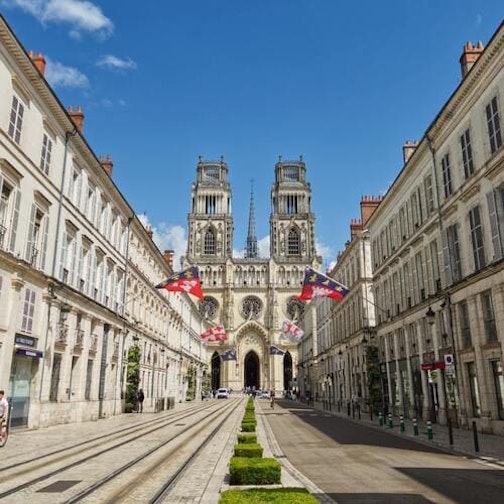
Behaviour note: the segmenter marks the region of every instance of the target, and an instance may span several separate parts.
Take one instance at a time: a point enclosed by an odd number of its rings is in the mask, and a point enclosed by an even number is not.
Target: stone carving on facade
[[[217,313],[218,307],[218,303],[216,299],[209,296],[204,298],[204,299],[199,305],[199,311],[202,316],[206,319],[213,319]]]
[[[241,314],[244,319],[249,319],[256,320],[260,315],[262,311],[263,307],[261,300],[255,296],[247,296],[242,302],[241,310]]]

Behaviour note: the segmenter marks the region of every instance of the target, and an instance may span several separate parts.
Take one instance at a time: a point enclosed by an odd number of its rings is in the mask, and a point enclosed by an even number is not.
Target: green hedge
[[[256,458],[232,457],[230,464],[230,485],[256,485],[281,484],[281,465],[275,458]]]
[[[257,435],[255,434],[245,433],[247,434],[238,434],[238,438],[237,441],[239,444],[242,443],[257,443]]]
[[[252,489],[240,490],[234,489],[223,491],[218,504],[262,504],[266,503],[279,504],[318,504],[319,500],[314,497],[304,488],[285,488],[271,489],[256,488]]]
[[[261,458],[263,454],[263,447],[258,443],[241,443],[235,445],[234,450],[234,455],[238,457],[257,458]]]
[[[242,432],[255,432],[256,428],[256,423],[254,422],[242,422],[241,426]]]

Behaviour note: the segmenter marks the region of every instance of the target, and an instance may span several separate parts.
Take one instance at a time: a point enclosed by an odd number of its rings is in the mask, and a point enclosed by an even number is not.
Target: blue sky
[[[269,252],[270,191],[278,156],[291,160],[303,155],[312,189],[312,209],[316,216],[317,246],[327,268],[349,237],[349,220],[360,217],[360,196],[384,194],[402,167],[402,145],[407,140],[418,140],[461,80],[459,59],[466,41],[487,43],[502,21],[504,8],[501,0],[406,0],[341,2],[336,0],[202,0],[160,1],[0,0],[0,10],[27,51],[42,52],[48,61],[46,77],[65,106],[82,106],[85,116],[84,135],[97,155],[111,155],[114,162],[114,181],[136,212],[153,227],[159,249],[175,249],[177,256],[184,252],[191,186],[195,178],[198,155],[213,161],[223,155],[229,166],[235,228],[234,247],[238,255],[245,247],[251,183],[254,179],[257,233],[263,257]]]

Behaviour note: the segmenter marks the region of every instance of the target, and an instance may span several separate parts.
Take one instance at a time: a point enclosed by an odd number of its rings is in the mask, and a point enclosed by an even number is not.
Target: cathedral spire
[[[250,204],[249,219],[248,234],[247,238],[245,258],[258,258],[257,241],[255,226],[255,213],[254,200],[253,183],[253,179],[251,182],[251,195]]]

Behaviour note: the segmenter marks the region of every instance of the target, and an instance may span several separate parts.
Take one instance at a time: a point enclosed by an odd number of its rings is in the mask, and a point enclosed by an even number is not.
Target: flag
[[[237,356],[236,351],[234,348],[231,348],[220,354],[220,359],[221,357],[222,361],[228,361],[237,360]]]
[[[272,355],[279,355],[281,356],[285,354],[286,352],[274,345],[270,345],[269,348],[269,354]]]
[[[201,338],[208,343],[224,341],[228,338],[227,337],[224,327],[220,325],[208,328],[205,332],[201,334]]]
[[[199,276],[197,267],[193,266],[181,272],[175,273],[154,287],[161,290],[163,288],[169,291],[180,292],[184,292],[192,294],[202,300],[204,297]]]
[[[280,335],[280,339],[287,340],[291,342],[296,342],[296,343],[300,341],[304,334],[303,330],[290,321],[284,321],[282,325],[282,330]]]
[[[297,296],[298,299],[306,301],[314,298],[315,297],[328,297],[337,300],[341,300],[349,293],[349,288],[338,282],[310,268],[307,268],[304,280],[301,294]]]

